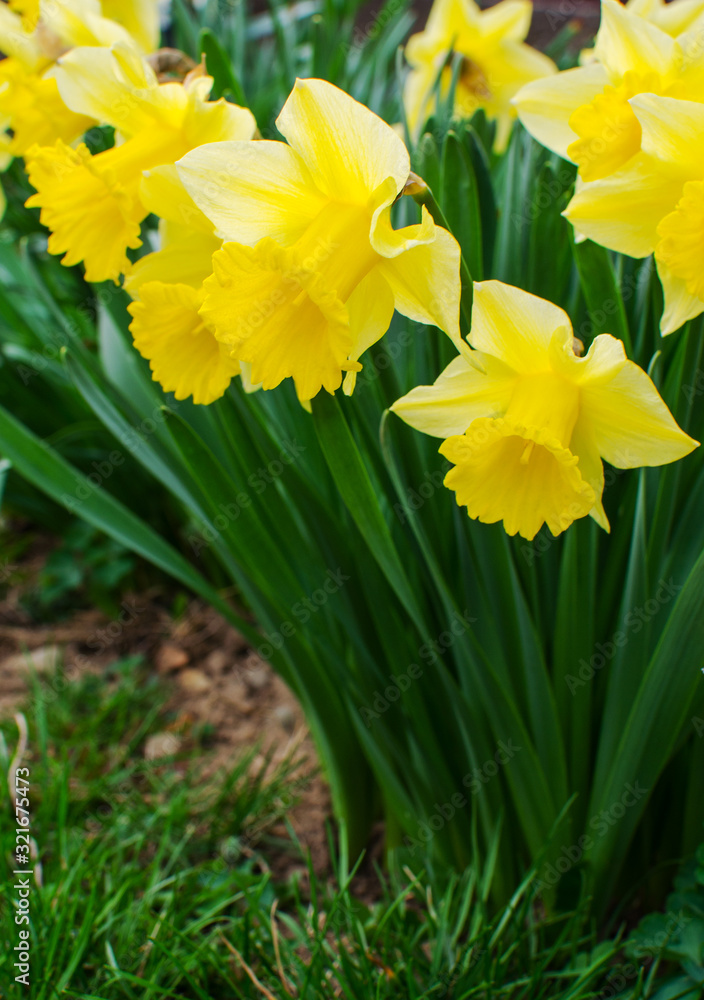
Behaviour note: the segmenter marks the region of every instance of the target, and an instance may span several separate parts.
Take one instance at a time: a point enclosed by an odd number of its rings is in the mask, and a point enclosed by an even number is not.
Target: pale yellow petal
[[[642,93],[629,101],[641,125],[642,133],[641,145],[643,152],[659,162],[661,171],[670,174],[675,179],[701,179],[704,174],[704,104]]]
[[[481,12],[481,29],[482,37],[488,41],[492,41],[496,38],[518,42],[522,42],[525,38],[530,27],[533,10],[533,6],[530,0],[503,0]]]
[[[460,339],[459,314],[461,291],[459,246],[452,235],[440,227],[435,227],[435,238],[432,243],[418,245],[391,259],[383,259],[376,265],[392,289],[397,310],[406,317],[417,322],[437,326],[457,343]]]
[[[332,199],[366,206],[370,197],[388,177],[393,177],[397,194],[404,188],[410,172],[410,158],[404,143],[389,125],[367,108],[330,83],[315,79],[298,79],[277,120],[277,127],[305,162],[317,186]]]
[[[649,376],[633,362],[627,360],[613,378],[582,385],[580,395],[580,418],[591,428],[596,446],[604,459],[617,468],[633,468],[643,466],[657,466],[675,461],[690,453],[699,444],[679,428]]]
[[[474,284],[474,301],[472,315],[472,328],[468,339],[476,349],[500,359],[516,372],[524,374],[549,370],[549,349],[554,332],[561,328],[571,329],[570,319],[564,311],[551,303],[512,286],[493,280]]]
[[[590,485],[594,492],[595,502],[589,513],[599,526],[609,533],[610,525],[603,506],[604,476],[603,463],[592,430],[586,421],[578,419],[570,443],[570,451],[578,457],[578,466],[583,479]]]
[[[632,71],[646,75],[654,71],[664,76],[672,69],[677,58],[676,44],[673,38],[643,18],[632,13],[617,0],[601,0],[601,21],[595,44],[595,55],[615,80]]]
[[[160,36],[160,23],[159,0],[102,0],[103,15],[116,21],[124,26],[140,46],[144,52],[151,53],[158,48]]]
[[[40,0],[40,37],[43,41],[55,37],[63,49],[85,46],[109,46],[119,43],[134,47],[135,43],[129,32],[120,24],[113,20],[102,16],[100,3],[95,0],[60,0]]]
[[[126,46],[117,46],[111,50],[99,47],[86,47],[76,48],[62,56],[54,73],[63,102],[75,113],[85,115],[101,123],[113,126],[123,134],[133,134],[143,129],[155,127],[156,107],[155,101],[159,88],[153,71],[137,54]],[[186,98],[184,93],[182,102],[185,109]]]
[[[657,164],[644,154],[638,154],[628,167],[606,178],[580,186],[563,214],[582,235],[610,249],[638,258],[648,256],[654,250],[658,240],[657,228],[662,218],[674,209],[683,188],[658,171]]]
[[[175,163],[158,166],[144,172],[140,184],[140,197],[147,210],[163,219],[183,227],[212,235],[214,230],[214,226],[196,205],[182,184]]]
[[[418,386],[395,402],[390,409],[413,428],[435,437],[445,438],[464,433],[475,418],[488,416],[493,417],[502,415],[507,409],[516,380],[516,374],[499,360],[476,351],[476,361],[485,371],[471,365],[461,354],[451,362],[431,386]]]
[[[174,393],[179,400],[192,396],[195,404],[207,404],[222,396],[234,375],[239,373],[239,365],[206,327],[198,312],[202,299],[202,292],[185,285],[151,282],[142,286],[140,300],[131,304],[128,309],[133,318],[130,328],[136,349],[149,360],[154,380],[159,382],[165,391]]]
[[[536,140],[565,159],[569,159],[566,148],[578,138],[569,125],[569,119],[576,109],[592,101],[610,80],[604,68],[596,62],[588,66],[571,69],[527,83],[511,101],[517,111],[520,121]]]
[[[688,321],[701,314],[704,310],[704,301],[697,295],[693,294],[688,290],[686,281],[682,278],[673,275],[665,263],[656,256],[656,264],[664,295],[664,311],[661,320],[660,329],[662,336],[666,336],[679,330]]]
[[[371,245],[378,254],[387,258],[396,257],[418,246],[430,244],[436,239],[436,227],[433,219],[425,206],[422,207],[421,224],[411,225],[395,230],[392,225],[392,205],[388,204],[388,188],[392,181],[388,180],[379,190],[376,197],[381,206],[375,210],[372,216],[370,236]]]
[[[328,201],[313,184],[307,168],[297,153],[283,142],[263,141],[254,142],[224,142],[203,146],[191,151],[176,164],[181,181],[195,203],[214,225],[220,238],[252,246],[267,236],[287,245],[295,242]]]
[[[349,325],[352,342],[349,354],[350,361],[355,362],[375,343],[379,341],[388,331],[395,310],[394,297],[390,287],[378,268],[374,268],[359,284],[346,302],[349,318]],[[343,387],[346,394],[350,395],[354,389],[358,373],[351,369],[345,377]],[[367,373],[366,363],[361,371]]]
[[[163,221],[160,225],[161,249],[139,259],[134,265],[124,281],[125,290],[134,298],[138,297],[140,288],[147,282],[157,281],[169,284],[185,284],[198,289],[212,272],[212,256],[222,246],[221,241],[211,234]]]

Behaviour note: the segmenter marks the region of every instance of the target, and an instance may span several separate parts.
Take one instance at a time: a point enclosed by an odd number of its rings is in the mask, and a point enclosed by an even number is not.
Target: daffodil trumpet
[[[475,284],[471,341],[474,363],[463,354],[454,359],[432,386],[419,386],[393,404],[391,410],[416,429],[444,439],[439,452],[454,465],[445,478],[445,485],[455,492],[458,505],[466,506],[470,517],[488,523],[502,521],[507,534],[533,539],[544,523],[557,536],[578,519],[590,514],[606,531],[610,528],[603,504],[603,459],[618,468],[662,465],[688,455],[698,444],[678,427],[648,375],[626,357],[622,342],[608,334],[598,335],[584,358],[577,355],[570,318],[558,306],[495,280]]]

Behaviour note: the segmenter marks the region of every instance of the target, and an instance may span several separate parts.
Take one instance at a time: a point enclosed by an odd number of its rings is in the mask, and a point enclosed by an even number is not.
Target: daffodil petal
[[[349,324],[352,341],[349,358],[353,362],[358,360],[372,345],[380,340],[388,330],[392,319],[395,307],[393,294],[389,285],[378,268],[374,268],[359,284],[346,303],[349,316]],[[345,394],[350,395],[355,387],[358,373],[353,370],[347,372],[343,384]],[[366,365],[363,370],[366,374]]]
[[[530,27],[533,11],[533,6],[530,0],[504,0],[482,12],[481,19],[481,25],[482,35],[486,42],[497,36],[504,40],[522,42],[525,38]]]
[[[277,120],[278,129],[305,162],[317,187],[332,199],[355,204],[367,204],[370,196],[389,176],[394,179],[397,195],[403,189],[410,172],[410,157],[404,143],[389,125],[363,105],[330,83],[315,79],[298,79]]]
[[[471,364],[462,355],[455,357],[431,386],[417,386],[393,404],[390,409],[413,428],[435,437],[446,438],[464,433],[475,418],[499,416],[507,410],[516,380],[516,374],[495,358],[478,353],[477,362],[484,368],[483,372]]]
[[[145,207],[160,218],[187,228],[212,235],[214,226],[196,205],[182,184],[175,164],[166,164],[144,171],[140,184],[140,197]]]
[[[657,228],[663,217],[673,211],[681,195],[682,187],[657,170],[657,164],[643,154],[638,154],[629,166],[608,177],[579,187],[563,214],[581,234],[610,249],[638,258],[647,256],[653,252],[658,241]]]
[[[700,179],[704,173],[704,105],[691,101],[686,101],[648,94],[640,94],[629,101],[641,125],[642,133],[641,147],[644,153],[650,155],[676,176],[685,179]]]
[[[176,165],[180,179],[195,203],[213,224],[222,239],[252,246],[262,239],[269,237],[287,245],[294,243],[328,201],[314,187],[305,164],[293,149],[281,142],[263,140],[255,142],[220,142],[202,146],[186,154]]]
[[[666,264],[656,256],[656,264],[664,295],[664,311],[661,319],[660,330],[663,337],[678,331],[688,321],[701,314],[704,310],[704,301],[698,296],[693,294],[689,291],[685,280],[672,274]]]
[[[578,420],[573,432],[570,443],[570,451],[578,457],[578,464],[582,477],[593,489],[595,497],[595,503],[589,513],[599,526],[610,533],[610,525],[603,506],[604,476],[603,463],[592,432],[587,422]]]
[[[592,429],[596,445],[602,457],[616,468],[630,468],[667,464],[688,455],[699,444],[679,428],[649,376],[633,362],[627,360],[611,380],[581,385],[580,404],[580,420],[584,420]]]
[[[411,320],[436,326],[447,334],[456,343],[460,341],[459,318],[461,283],[459,274],[460,260],[460,248],[453,236],[441,227],[435,227],[435,240],[431,243],[417,245],[393,258],[381,260],[376,266],[392,289],[397,310]]]
[[[547,370],[550,345],[554,332],[560,328],[571,329],[571,322],[564,311],[551,303],[512,286],[493,280],[475,283],[471,333],[469,338],[475,349],[500,359],[516,372],[527,373]]]
[[[124,134],[132,134],[146,128],[154,128],[155,110],[152,101],[158,88],[156,76],[146,62],[130,46],[122,45],[109,50],[102,47],[76,47],[62,56],[54,74],[63,102],[73,111],[114,127]]]
[[[375,251],[382,256],[388,258],[396,257],[417,246],[432,244],[436,237],[436,227],[433,219],[425,206],[422,206],[421,221],[419,225],[406,226],[398,230],[393,229],[391,221],[391,205],[388,198],[389,187],[394,183],[389,179],[380,188],[373,199],[380,203],[372,215],[370,241]]]
[[[207,404],[222,396],[234,375],[239,372],[239,364],[204,325],[198,311],[202,298],[202,292],[185,285],[150,282],[142,286],[140,300],[131,304],[128,309],[133,319],[130,327],[137,350],[149,360],[154,380],[159,382],[165,391],[173,392],[178,400],[192,396],[195,404]]]
[[[125,290],[134,298],[138,297],[140,289],[145,283],[157,281],[169,284],[189,285],[195,288],[200,288],[205,279],[212,273],[212,256],[222,245],[220,240],[211,234],[189,229],[162,220],[160,224],[161,249],[139,259],[134,265],[124,281]]]
[[[569,125],[569,119],[577,107],[590,103],[609,81],[608,75],[601,64],[595,63],[585,67],[580,67],[532,81],[524,86],[512,100],[522,124],[536,140],[568,161],[567,148],[579,138]]]
[[[601,0],[601,21],[595,44],[595,55],[615,79],[621,77],[630,71],[646,74],[656,72],[664,76],[673,68],[677,54],[675,40],[645,19],[632,13],[616,0]]]
[[[156,50],[159,44],[160,34],[159,0],[102,0],[102,8],[104,17],[109,18],[123,25],[146,53],[150,53]]]

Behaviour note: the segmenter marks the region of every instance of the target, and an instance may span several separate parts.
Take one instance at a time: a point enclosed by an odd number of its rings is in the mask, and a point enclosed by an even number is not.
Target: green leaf
[[[576,242],[572,231],[572,250],[595,336],[600,333],[607,332],[623,341],[629,358],[633,356],[633,347],[622,295],[608,252],[605,248],[589,240]]]
[[[313,417],[321,446],[331,472],[342,497],[369,548],[401,602],[415,623],[420,627],[424,621],[424,616],[409,582],[392,539],[389,527],[383,515],[367,469],[336,397],[321,392],[313,402]]]
[[[90,480],[69,464],[43,441],[35,436],[0,406],[0,450],[22,476],[57,502],[104,532],[118,542],[154,564],[208,601],[246,635],[256,641],[258,635],[247,622],[240,618],[210,585],[183,557],[148,526],[122,504],[101,488],[97,488]]]
[[[247,101],[241,84],[235,73],[230,59],[212,30],[205,28],[201,32],[199,38],[199,51],[205,58],[207,72],[213,77],[214,83],[210,98],[211,100],[231,96],[235,104],[247,108]]]

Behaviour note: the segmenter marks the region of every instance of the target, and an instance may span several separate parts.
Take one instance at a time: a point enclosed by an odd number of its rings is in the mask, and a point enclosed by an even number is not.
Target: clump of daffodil
[[[391,226],[391,209],[409,181],[410,161],[406,146],[389,125],[334,86],[321,80],[298,80],[276,123],[288,143],[270,141],[217,143],[195,149],[176,164],[185,187],[225,243],[213,258],[214,275],[206,280],[201,316],[237,360],[250,364],[252,381],[270,390],[290,376],[301,401],[306,403],[322,389],[334,393],[346,372],[345,391],[352,392],[361,354],[386,333],[395,308],[417,322],[436,324],[453,338],[459,338],[460,252],[454,237],[437,225],[424,207],[420,224],[397,230]]]
[[[204,297],[203,282],[213,273],[212,256],[223,244],[215,235],[212,223],[203,215],[183,188],[174,166],[165,166],[146,172],[141,184],[141,199],[148,211],[160,216],[159,233],[160,249],[143,257],[135,264],[125,282],[125,288],[135,300],[128,308],[133,318],[130,328],[136,349],[149,360],[154,379],[179,400],[192,396],[194,403],[207,405],[224,394],[234,376],[242,374],[246,388],[250,388],[247,369],[242,373],[240,363],[231,357],[229,349],[217,340],[199,313]]]
[[[486,523],[503,522],[506,533],[532,539],[545,522],[555,536],[567,529],[575,520],[589,514],[607,531],[609,527],[602,503],[604,480],[602,458],[617,468],[662,465],[684,457],[699,444],[680,430],[647,374],[627,358],[621,341],[605,333],[596,338],[585,358],[577,355],[569,316],[555,305],[497,281],[476,283],[470,337],[474,351],[459,354],[432,386],[418,386],[394,404],[392,410],[417,430],[445,439],[439,450],[454,466],[446,475],[445,485],[456,493],[457,504],[467,507],[469,516]]]
[[[564,213],[579,232],[611,249],[636,257],[644,257],[654,252],[665,301],[661,332],[666,335],[678,330],[685,322],[704,311],[704,104],[650,95],[641,95],[631,100],[630,105],[642,131],[642,151],[621,170],[607,178],[581,186]]]
[[[704,47],[701,29],[694,24],[676,38],[652,20],[614,0],[602,0],[600,27],[590,59],[584,65],[529,84],[518,93],[513,101],[523,125],[542,144],[578,165],[580,180],[589,182],[607,177],[628,164],[641,148],[641,125],[629,101],[638,94],[647,93],[704,102]]]
[[[406,58],[411,67],[404,89],[404,105],[409,131],[416,139],[427,119],[434,113],[437,98],[446,100],[453,77],[453,55],[461,60],[454,98],[454,113],[461,118],[468,118],[481,108],[497,123],[495,147],[498,152],[505,148],[516,113],[510,102],[521,87],[529,82],[556,73],[556,67],[548,57],[524,43],[531,22],[532,6],[529,0],[503,0],[483,12],[473,0],[435,0],[424,30],[409,39],[405,52]]]
[[[207,102],[213,81],[198,67],[181,82],[159,83],[153,69],[129,47],[120,43],[109,50],[91,47],[74,49],[59,61],[56,78],[63,101],[70,109],[117,128],[117,146],[92,157],[84,144],[74,149],[59,139],[52,147],[33,146],[25,155],[29,179],[37,191],[26,204],[42,208],[41,221],[50,229],[49,252],[64,255],[63,264],[72,265],[84,261],[87,281],[116,280],[131,267],[125,250],[141,246],[140,225],[149,212],[139,196],[143,170],[175,162],[189,150],[201,144],[228,139],[252,139],[257,127],[251,112],[224,101]]]
[[[0,116],[6,118],[13,133],[10,149],[13,156],[23,155],[33,144],[48,145],[59,139],[71,144],[96,122],[92,117],[70,110],[62,100],[55,77],[56,61],[76,46],[111,46],[117,43],[129,45],[144,53],[153,52],[159,43],[158,0],[83,0],[17,0],[10,4],[0,3],[0,50],[7,56],[0,64]]]

